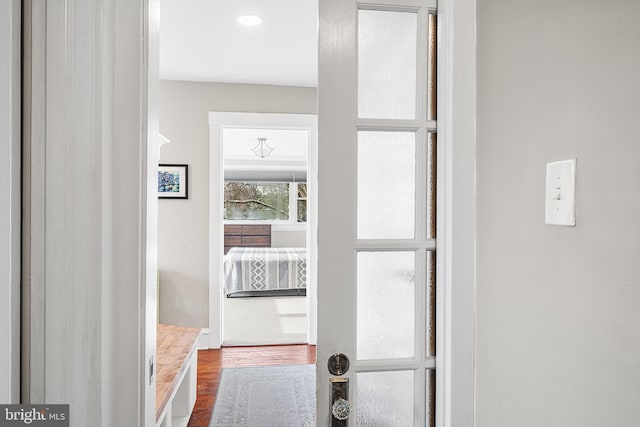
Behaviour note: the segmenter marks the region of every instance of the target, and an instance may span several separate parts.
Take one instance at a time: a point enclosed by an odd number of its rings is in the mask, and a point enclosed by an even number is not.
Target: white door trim
[[[476,228],[475,189],[476,51],[476,0],[439,0],[438,8],[440,36],[438,59],[438,155],[438,242],[437,281],[440,285],[437,294],[438,306],[445,309],[438,312],[437,363],[437,416],[436,425],[440,427],[474,426],[475,283],[476,279],[475,262]]]
[[[21,60],[21,0],[8,0],[0,3],[0,142],[0,180],[3,184],[2,205],[0,212],[0,349],[0,403],[20,403],[20,279],[21,187]]]
[[[317,265],[316,261],[317,239],[317,160],[317,115],[312,114],[219,112],[209,112],[210,138],[210,155],[209,202],[209,316],[210,348],[220,348],[223,341],[223,297],[221,285],[223,279],[222,266],[222,259],[224,235],[222,214],[223,210],[221,189],[223,180],[222,131],[223,127],[252,127],[286,129],[309,129],[309,140],[307,174],[310,192],[307,213],[307,226],[308,274],[307,300],[308,340],[310,344],[316,344],[317,308],[317,291],[316,287]]]

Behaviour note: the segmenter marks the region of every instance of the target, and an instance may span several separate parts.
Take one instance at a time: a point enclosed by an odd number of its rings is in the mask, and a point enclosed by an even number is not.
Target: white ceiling
[[[317,22],[318,0],[161,0],[160,61],[160,78],[174,80],[266,84],[317,87]],[[264,23],[255,27],[247,27],[236,22],[239,15],[253,14],[261,17]]]
[[[305,169],[306,165],[309,134],[307,130],[241,128],[223,128],[223,156],[226,168],[233,168],[248,169],[252,168],[265,169],[293,168]],[[260,159],[251,150],[258,143],[257,138],[267,138],[267,144],[275,150],[266,158]]]

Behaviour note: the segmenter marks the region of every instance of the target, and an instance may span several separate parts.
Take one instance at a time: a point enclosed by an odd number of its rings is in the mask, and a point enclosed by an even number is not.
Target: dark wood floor
[[[304,345],[278,345],[276,346],[244,347],[227,347],[217,350],[199,350],[198,355],[198,373],[197,400],[188,427],[208,427],[219,383],[222,368],[231,367],[259,366],[282,365],[315,364],[316,358],[316,346]]]

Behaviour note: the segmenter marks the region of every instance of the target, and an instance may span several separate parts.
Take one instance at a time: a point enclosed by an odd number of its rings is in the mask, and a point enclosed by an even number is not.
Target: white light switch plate
[[[546,168],[546,192],[545,223],[553,225],[572,226],[576,226],[575,217],[575,198],[576,166],[576,159],[547,163]]]

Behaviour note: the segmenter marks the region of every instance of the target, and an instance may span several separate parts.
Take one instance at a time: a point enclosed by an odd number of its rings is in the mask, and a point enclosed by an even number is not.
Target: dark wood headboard
[[[224,225],[224,253],[227,254],[228,250],[233,247],[271,247],[271,225]]]

